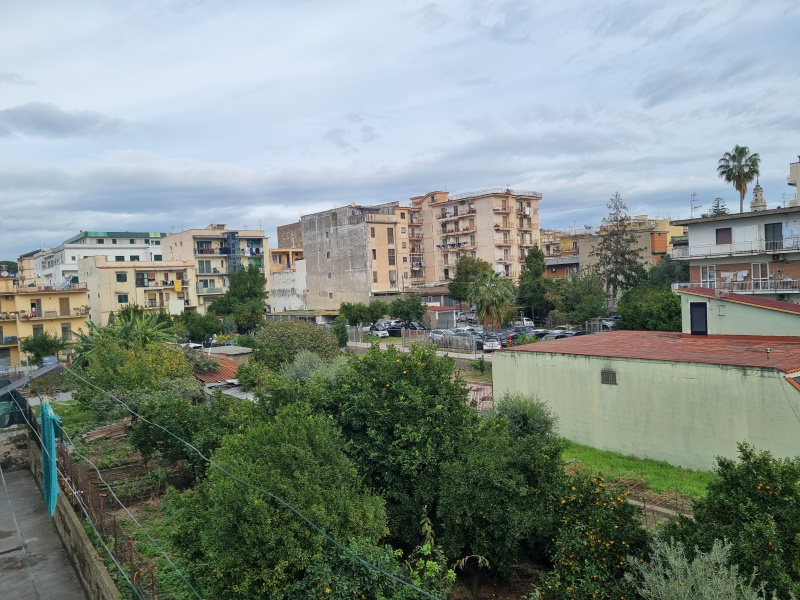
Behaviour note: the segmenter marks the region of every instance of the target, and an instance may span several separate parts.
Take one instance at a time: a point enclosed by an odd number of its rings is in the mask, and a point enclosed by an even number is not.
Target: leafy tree
[[[665,528],[665,537],[682,542],[690,558],[694,558],[695,551],[711,552],[715,540],[724,539],[731,545],[730,562],[739,566],[743,573],[755,572],[756,584],[762,584],[768,592],[776,592],[781,599],[792,593],[800,598],[800,456],[792,459],[776,459],[767,451],[759,452],[749,444],[742,443],[738,445],[739,460],[718,457],[715,471],[720,477],[710,484],[706,498],[693,503],[694,520],[682,517]]]
[[[759,176],[760,161],[760,157],[758,153],[751,154],[748,147],[735,145],[732,152],[725,152],[718,162],[717,172],[719,177],[727,183],[730,183],[740,194],[740,213],[743,213],[744,198],[747,191],[747,185]]]
[[[412,294],[408,294],[399,297],[391,302],[388,313],[392,318],[401,320],[405,323],[409,323],[412,321],[422,321],[427,310],[426,305],[422,303],[420,297]]]
[[[292,361],[301,350],[308,350],[317,354],[324,359],[335,357],[339,352],[339,348],[337,338],[325,328],[297,319],[272,319],[265,323],[258,331],[255,337],[256,346],[250,359],[273,370],[278,369],[281,364]]]
[[[221,366],[220,362],[208,356],[208,355],[187,346],[183,348],[184,355],[191,365],[193,372],[201,373],[201,374],[218,372]]]
[[[619,291],[624,291],[634,286],[644,276],[644,269],[639,257],[639,250],[636,245],[636,238],[630,227],[630,218],[627,213],[627,207],[619,193],[615,193],[608,204],[609,214],[603,219],[598,242],[592,250],[589,255],[597,259],[596,270],[604,281],[606,291],[612,298],[616,298]]]
[[[347,320],[344,316],[340,315],[335,317],[332,323],[331,329],[332,333],[336,336],[337,342],[340,347],[346,347],[349,340],[349,337],[347,327]]]
[[[552,304],[547,300],[546,295],[548,284],[547,280],[543,276],[546,268],[544,254],[539,247],[535,246],[528,251],[524,265],[518,281],[517,296],[517,304],[528,307],[543,317],[553,308]]]
[[[693,560],[689,560],[680,542],[669,542],[657,537],[651,543],[651,556],[647,562],[632,562],[625,578],[635,585],[639,596],[645,600],[682,600],[689,598],[696,600],[763,600],[768,598],[763,589],[755,589],[752,584],[752,576],[747,578],[739,574],[738,566],[730,564],[731,546],[716,539],[709,552],[697,552]]]
[[[461,256],[456,265],[456,272],[455,276],[448,285],[449,295],[451,299],[461,302],[469,300],[469,289],[470,285],[477,277],[486,272],[491,272],[492,268],[490,264],[482,259],[478,259],[467,256]]]
[[[237,332],[237,326],[235,318],[231,315],[226,315],[222,322],[222,331],[225,335],[230,336]]]
[[[244,485],[221,471],[213,470],[194,490],[168,496],[166,507],[170,539],[184,569],[207,597],[256,600],[288,598],[290,586],[302,579],[306,569],[318,558],[330,542],[286,506],[263,492]],[[238,434],[225,437],[221,446],[212,456],[215,463],[232,475],[281,498],[336,540],[362,539],[374,545],[387,531],[382,499],[369,492],[363,491],[355,469],[345,454],[345,442],[332,420],[321,415],[313,415],[301,403],[280,410],[275,418],[266,423],[258,423]],[[326,595],[320,586],[319,596]]]
[[[257,265],[251,264],[245,269],[241,269],[230,274],[228,288],[224,294],[216,298],[208,307],[208,311],[215,315],[232,315],[238,327],[243,330],[253,330],[263,323],[267,297],[266,286],[267,280]]]
[[[515,294],[511,281],[492,271],[484,271],[470,283],[468,293],[470,302],[475,305],[475,314],[479,321],[487,330],[498,329],[513,315]]]
[[[371,324],[372,322],[368,306],[364,303],[360,302],[353,303],[345,302],[340,305],[339,315],[345,318],[350,326],[356,326],[360,324]]]
[[[35,362],[45,356],[54,356],[66,348],[67,344],[60,336],[44,331],[26,338],[22,340],[21,346],[21,350],[31,354],[34,361]]]
[[[563,307],[569,314],[570,320],[574,323],[582,324],[587,320],[606,314],[604,287],[602,278],[595,272],[590,270],[585,270],[584,272],[569,279],[563,289]]]
[[[544,442],[548,443],[557,439],[559,418],[557,414],[553,412],[549,405],[540,399],[537,394],[531,395],[516,393],[507,392],[494,400],[491,415],[497,418],[506,420],[509,434],[512,439],[528,436],[536,436]]]
[[[223,325],[217,317],[210,313],[202,314],[192,311],[185,311],[177,317],[177,321],[185,327],[188,336],[191,341],[198,343],[204,343],[212,339],[213,335],[223,333]]]
[[[412,346],[411,353],[399,352],[392,346],[384,352],[374,346],[364,355],[352,359],[335,380],[335,384],[315,397],[313,402],[336,419],[348,441],[348,448],[366,483],[386,500],[391,536],[413,547],[417,541],[415,533],[419,517],[425,506],[431,515],[436,515],[439,484],[442,465],[456,456],[462,432],[474,425],[478,417],[468,404],[468,392],[461,377],[454,377],[454,363],[451,357],[437,357],[435,347]]]
[[[648,284],[643,283],[625,292],[620,299],[617,305],[617,313],[620,318],[617,324],[619,329],[654,331],[681,331],[682,327],[680,297],[672,292],[669,287],[653,287]]]
[[[280,370],[281,374],[304,385],[315,376],[318,376],[327,382],[332,383],[339,372],[345,367],[348,360],[348,356],[344,354],[340,354],[331,359],[326,360],[307,350],[303,350],[299,352],[291,363],[284,363]]]
[[[724,216],[730,214],[730,212],[725,203],[723,198],[717,197],[713,202],[710,211],[701,215],[702,218],[705,218],[719,216]]]
[[[689,267],[688,262],[673,260],[669,255],[665,255],[657,264],[652,267],[648,273],[649,282],[651,286],[658,287],[669,286],[673,283],[689,281]]]

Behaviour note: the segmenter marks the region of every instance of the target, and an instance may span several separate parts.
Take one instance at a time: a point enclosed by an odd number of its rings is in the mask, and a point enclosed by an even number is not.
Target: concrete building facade
[[[307,289],[306,264],[303,258],[303,249],[270,249],[270,274],[268,281],[269,297],[267,301],[268,312],[279,312],[303,310],[307,309]]]
[[[126,305],[136,305],[148,311],[163,311],[171,315],[177,315],[187,310],[197,310],[198,304],[195,283],[196,279],[195,264],[193,260],[182,261],[120,262],[110,262],[104,257],[96,256],[82,259],[78,262],[81,281],[86,282],[90,320],[98,326],[108,325],[110,313],[116,313]]]
[[[265,258],[269,248],[269,241],[262,230],[245,230],[229,229],[223,224],[212,224],[204,229],[191,229],[165,237],[162,242],[163,258],[168,261],[194,261],[197,278],[194,283],[198,300],[198,310],[204,314],[208,304],[227,290],[230,274],[250,265],[257,265],[264,275],[268,276],[268,269]]]
[[[501,275],[516,279],[529,249],[539,244],[539,205],[541,193],[498,188],[453,195],[447,192],[437,191],[411,198],[413,215],[410,232],[412,272],[410,276],[412,283],[430,285],[446,283],[455,276],[455,266],[462,255],[485,260]]]
[[[302,222],[298,221],[299,222],[280,226],[277,227],[278,244],[278,249],[303,249]]]

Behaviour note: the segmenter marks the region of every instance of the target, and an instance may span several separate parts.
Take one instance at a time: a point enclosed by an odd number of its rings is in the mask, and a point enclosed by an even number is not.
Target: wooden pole
[[[135,572],[134,557],[134,542],[133,538],[129,538],[130,567],[131,581],[133,586],[132,591],[132,598],[135,600],[136,596]]]

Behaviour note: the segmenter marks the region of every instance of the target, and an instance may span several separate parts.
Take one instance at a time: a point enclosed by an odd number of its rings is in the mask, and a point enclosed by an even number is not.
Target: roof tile
[[[211,373],[199,373],[195,371],[195,377],[207,384],[210,383],[217,383],[237,378],[236,376],[238,365],[235,363],[227,359],[211,355],[206,355],[210,358],[220,363],[220,367],[219,371]]]

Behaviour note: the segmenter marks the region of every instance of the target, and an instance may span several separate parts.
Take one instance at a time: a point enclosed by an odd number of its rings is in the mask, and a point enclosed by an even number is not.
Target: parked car
[[[473,331],[459,331],[455,330],[455,336],[461,338],[473,338],[475,345],[475,349],[479,350],[483,349],[483,335]]]
[[[1,364],[0,365],[0,379],[3,379],[8,380],[9,378],[9,373],[5,366]]]
[[[55,356],[45,356],[40,358],[37,365],[41,368],[52,365],[58,363],[58,358]]]
[[[545,341],[557,339],[566,339],[567,337],[566,332],[560,331],[551,331],[541,338]]]
[[[518,336],[516,332],[512,330],[503,330],[496,332],[500,338],[503,347],[506,347],[512,345],[516,342]]]
[[[445,343],[448,336],[453,336],[454,332],[451,330],[445,329],[436,329],[432,330],[429,336],[429,341],[437,345],[442,345]]]
[[[473,334],[478,332],[477,331],[473,326],[464,326],[460,327],[457,327],[452,330],[457,334],[464,332],[473,333]]]
[[[482,348],[484,352],[491,352],[502,349],[502,343],[499,335],[495,333],[488,333],[483,335],[483,344]]]
[[[586,335],[590,334],[590,332],[586,330],[571,330],[564,333],[568,337],[572,337]]]
[[[522,326],[528,326],[533,327],[534,325],[533,321],[529,318],[525,317],[521,317],[514,319],[513,324],[515,327]]]
[[[612,330],[617,328],[617,322],[619,318],[616,314],[608,317],[601,320],[601,326],[604,331]]]
[[[406,325],[406,328],[410,330],[418,330],[422,331],[428,329],[423,325],[415,321],[412,321]]]
[[[381,323],[374,323],[370,329],[371,334],[378,337],[383,338],[389,338],[389,333],[386,327]]]

